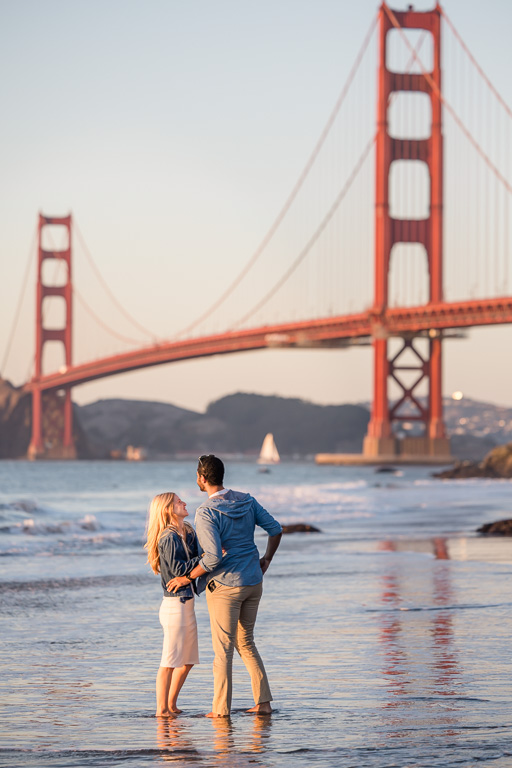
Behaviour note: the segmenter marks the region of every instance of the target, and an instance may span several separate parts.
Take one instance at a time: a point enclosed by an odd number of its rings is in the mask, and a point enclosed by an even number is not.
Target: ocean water
[[[264,596],[255,630],[274,694],[274,714],[266,719],[244,713],[252,703],[248,678],[238,658],[235,662],[233,714],[229,720],[206,720],[212,698],[212,653],[205,596],[196,601],[201,661],[192,671],[179,699],[184,715],[166,720],[154,717],[154,682],[163,641],[157,614],[161,598],[159,580],[149,569],[142,549],[146,510],[154,493],[176,490],[192,511],[200,501],[193,463],[0,462],[0,766],[70,768],[74,766],[208,766],[315,767],[512,766],[512,540],[480,538],[474,530],[483,523],[512,516],[510,481],[438,481],[424,468],[407,468],[395,474],[379,474],[371,468],[345,468],[283,463],[264,476],[251,463],[229,463],[225,485],[252,492],[281,522],[313,522],[322,533],[286,535],[264,582]]]

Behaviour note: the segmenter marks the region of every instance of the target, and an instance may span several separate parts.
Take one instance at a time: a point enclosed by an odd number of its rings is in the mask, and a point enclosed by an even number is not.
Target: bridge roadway
[[[24,389],[29,391],[33,389],[48,390],[70,387],[113,375],[166,363],[215,355],[270,348],[349,346],[352,340],[386,336],[391,337],[469,327],[512,323],[512,297],[475,300],[453,303],[441,303],[387,310],[383,313],[370,310],[362,313],[321,319],[283,324],[229,332],[222,334],[177,341],[164,342],[132,351],[70,367],[33,379],[25,385]]]

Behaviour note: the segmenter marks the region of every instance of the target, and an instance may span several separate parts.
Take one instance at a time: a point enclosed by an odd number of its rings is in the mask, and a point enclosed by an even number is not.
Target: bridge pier
[[[420,463],[424,460],[428,463],[439,459],[443,463],[451,462],[450,443],[449,438],[433,438],[426,436],[382,439],[366,436],[364,440],[363,455],[369,463],[380,463],[387,461],[398,462],[402,459],[407,461]]]

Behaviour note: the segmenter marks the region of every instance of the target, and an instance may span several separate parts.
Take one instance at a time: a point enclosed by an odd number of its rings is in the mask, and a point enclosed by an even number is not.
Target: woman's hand
[[[180,577],[175,577],[168,582],[166,586],[168,592],[175,592],[181,587],[189,585],[191,582],[185,575]]]

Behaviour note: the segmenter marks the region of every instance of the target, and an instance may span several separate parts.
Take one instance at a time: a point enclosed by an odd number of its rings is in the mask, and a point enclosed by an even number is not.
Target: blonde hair
[[[146,528],[146,542],[143,547],[147,550],[148,557],[147,561],[150,565],[154,573],[160,573],[160,557],[158,548],[158,544],[163,535],[171,529],[177,530],[177,521],[174,511],[174,503],[176,494],[172,492],[165,492],[154,497],[150,505],[149,510]],[[189,524],[185,523],[186,530],[193,530]],[[186,551],[188,555],[188,549],[184,541]]]

